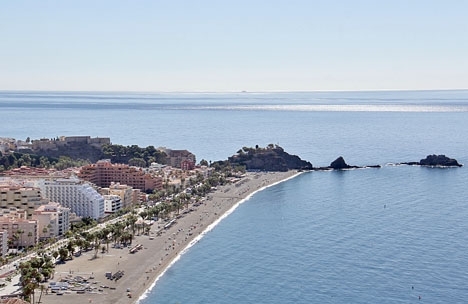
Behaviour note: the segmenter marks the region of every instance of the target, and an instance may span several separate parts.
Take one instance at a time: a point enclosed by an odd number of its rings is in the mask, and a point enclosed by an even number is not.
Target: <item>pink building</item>
[[[37,242],[38,238],[37,227],[37,221],[33,220],[27,220],[27,212],[13,212],[8,214],[7,214],[0,217],[0,229],[6,231],[7,231],[9,239],[11,240],[12,245],[16,247],[23,248],[34,246]]]
[[[94,164],[87,165],[82,167],[78,175],[80,178],[95,184],[100,187],[109,187],[113,182],[124,184],[143,191],[148,191],[159,190],[163,188],[162,179],[161,177],[151,175],[144,172],[143,170],[123,164],[113,164],[108,160],[101,160]]]

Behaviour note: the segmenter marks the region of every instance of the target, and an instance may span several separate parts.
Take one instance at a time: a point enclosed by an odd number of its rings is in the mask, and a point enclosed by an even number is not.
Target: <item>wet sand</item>
[[[141,244],[143,248],[134,253],[130,253],[128,248],[118,249],[109,244],[109,251],[103,254],[99,251],[97,258],[93,259],[94,251],[86,252],[70,261],[56,266],[53,280],[58,282],[61,278],[79,276],[87,278],[92,277],[89,281],[95,289],[92,293],[79,294],[75,291],[68,291],[61,295],[53,293],[43,293],[41,303],[60,303],[64,302],[72,304],[85,303],[136,303],[145,292],[179,255],[184,249],[197,241],[201,234],[205,231],[241,201],[256,191],[262,188],[292,177],[297,174],[296,170],[287,172],[261,173],[247,173],[245,177],[236,183],[220,187],[214,192],[210,193],[202,204],[196,207],[190,206],[194,211],[183,213],[184,209],[180,211],[181,215],[172,226],[167,229],[162,229],[167,223],[159,221],[151,227],[150,235],[137,235],[133,241],[132,245]],[[106,279],[106,272],[115,273],[122,270],[123,275],[118,281]],[[36,291],[36,300],[39,299],[39,291]],[[155,232],[162,230],[159,236]]]

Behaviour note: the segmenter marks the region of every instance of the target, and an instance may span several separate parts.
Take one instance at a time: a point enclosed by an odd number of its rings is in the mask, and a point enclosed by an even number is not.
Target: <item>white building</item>
[[[122,202],[120,196],[116,195],[104,195],[105,207],[105,213],[113,213],[117,211],[122,208]]]
[[[0,232],[0,256],[2,257],[6,256],[6,255],[8,251],[8,232],[7,230],[3,230],[1,231]]]
[[[104,216],[104,198],[89,184],[76,179],[58,179],[56,180],[42,180],[40,184],[41,192],[43,196],[51,201],[56,202],[65,207],[70,208],[71,212],[75,213],[81,217],[89,217],[94,219],[98,219]]]
[[[130,186],[118,183],[116,183],[112,182],[110,186],[107,188],[103,188],[100,190],[104,193],[102,194],[116,195],[120,197],[122,204],[122,208],[130,206],[137,203],[139,201],[135,201],[134,196],[134,189]]]
[[[39,239],[45,239],[60,236],[65,234],[70,228],[70,208],[62,207],[59,203],[52,202],[46,205],[41,206],[36,210],[32,217],[32,219],[36,220],[38,224],[38,231]]]

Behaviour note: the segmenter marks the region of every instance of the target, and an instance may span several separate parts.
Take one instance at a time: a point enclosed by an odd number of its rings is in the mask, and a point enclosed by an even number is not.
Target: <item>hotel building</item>
[[[106,188],[110,186],[112,182],[124,184],[140,190],[149,192],[162,189],[162,177],[154,176],[146,173],[141,169],[122,164],[113,164],[108,160],[101,160],[96,163],[88,165],[82,167],[78,175],[80,178],[90,182],[100,187]]]
[[[98,219],[104,216],[104,198],[89,184],[76,179],[59,179],[55,180],[42,180],[40,186],[43,196],[51,201],[56,202],[65,207],[70,208],[70,211],[75,213],[81,217],[89,217],[94,219]]]

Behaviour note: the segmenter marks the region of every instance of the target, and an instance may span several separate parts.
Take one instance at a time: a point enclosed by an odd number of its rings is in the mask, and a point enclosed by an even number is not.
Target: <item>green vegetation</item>
[[[80,159],[74,160],[72,158],[65,156],[61,156],[57,158],[42,156],[37,155],[14,152],[14,153],[3,155],[0,154],[0,172],[12,169],[19,168],[22,166],[32,167],[49,168],[54,168],[58,170],[61,170],[72,167],[78,167],[89,163],[89,161]]]
[[[45,282],[52,277],[54,270],[54,265],[50,256],[40,255],[31,259],[20,264],[19,268],[21,276],[20,279],[20,283],[22,287],[25,300],[30,302],[35,303],[34,299],[35,298],[31,299],[31,294],[34,298],[34,290],[41,287],[41,292],[39,300],[40,301],[44,287],[41,283]]]
[[[102,147],[102,152],[98,152],[98,159],[109,159],[114,163],[128,164],[134,166],[145,167],[149,166],[152,162],[163,164],[167,163],[165,153],[158,150],[153,146],[149,146],[145,148],[141,148],[136,145],[126,146],[109,144]],[[58,170],[85,165],[91,162],[86,159],[81,159],[63,155],[58,157],[43,156],[39,155],[25,153],[13,152],[14,153],[4,154],[0,153],[0,172],[21,167],[22,166],[48,168],[54,168]],[[82,157],[87,158],[86,151],[82,151]]]
[[[149,146],[145,148],[141,148],[136,145],[127,146],[117,145],[113,145],[104,145],[102,149],[103,153],[103,158],[108,158],[114,163],[120,163],[145,167],[149,166],[153,162],[162,164],[166,164],[166,154],[158,150],[153,146]]]

